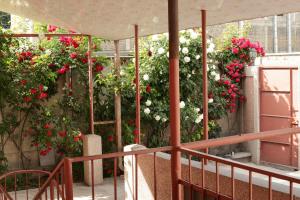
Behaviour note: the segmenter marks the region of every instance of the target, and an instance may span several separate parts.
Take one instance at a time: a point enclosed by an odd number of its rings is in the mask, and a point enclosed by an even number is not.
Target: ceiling
[[[86,34],[99,36],[105,39],[116,40],[134,37],[134,25],[138,23],[141,36],[167,32],[168,30],[167,6],[168,0],[0,0],[0,10],[41,22],[54,25]],[[300,11],[300,0],[179,0],[179,23],[180,29],[192,28],[201,26],[201,16],[200,9],[207,9],[207,24],[212,25],[221,24],[234,21],[250,19],[274,15]]]

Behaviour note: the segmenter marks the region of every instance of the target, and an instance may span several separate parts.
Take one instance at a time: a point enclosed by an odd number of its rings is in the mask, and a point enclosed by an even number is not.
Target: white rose
[[[213,103],[214,99],[213,101],[213,98],[209,98],[211,99],[208,99],[208,103]]]
[[[186,56],[185,58],[184,56],[184,61],[187,63],[189,63],[191,59],[189,58],[191,57]]]
[[[187,54],[189,53],[187,52],[189,52],[187,47],[185,47],[182,49],[182,53]]]
[[[198,113],[199,111],[200,113],[200,108],[194,108],[194,111]]]
[[[154,52],[154,47],[151,46],[150,49],[151,52]]]
[[[169,59],[169,52],[167,52],[167,56]]]
[[[186,38],[183,36],[182,35],[179,39],[180,43],[182,44],[186,42]]]
[[[161,46],[158,50],[158,54],[160,54],[160,55],[164,53],[165,51]]]
[[[156,115],[155,118],[156,121],[158,121],[162,118],[158,115]]]
[[[184,108],[185,107],[185,103],[186,102],[182,101],[180,103],[180,108]]]
[[[199,36],[198,35],[195,31],[192,30],[190,34],[191,34],[191,38],[194,39],[195,39]]]
[[[211,42],[207,50],[208,53],[212,53],[214,51],[215,45],[212,43]]]
[[[144,111],[144,113],[148,115],[150,112],[151,112],[149,108],[145,108]]]
[[[203,114],[200,115],[196,118],[195,123],[197,123],[197,124],[201,122],[203,119]]]
[[[168,120],[166,118],[162,118],[162,122],[166,122]]]
[[[215,81],[219,81],[220,79],[220,74],[217,74],[215,77]]]
[[[200,59],[200,55],[196,55],[196,60],[199,60]]]
[[[144,80],[147,81],[149,80],[149,75],[147,74],[146,73],[143,77]]]
[[[189,74],[188,73],[187,78],[190,78],[191,76],[191,74]]]
[[[151,100],[147,100],[145,104],[147,105],[145,106],[151,106],[152,103]]]
[[[120,73],[121,77],[122,76],[125,74],[123,70],[121,70]]]
[[[195,70],[192,70],[192,74],[195,74]]]

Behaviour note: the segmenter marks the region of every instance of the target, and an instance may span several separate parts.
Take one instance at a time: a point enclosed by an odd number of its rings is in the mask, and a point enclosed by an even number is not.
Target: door
[[[260,70],[260,131],[264,131],[273,130],[298,126],[298,116],[299,86],[298,79],[299,81],[298,67],[261,67]],[[298,168],[298,135],[294,135],[290,136],[282,136],[269,139],[261,140],[261,144],[260,155],[261,161],[274,164]]]

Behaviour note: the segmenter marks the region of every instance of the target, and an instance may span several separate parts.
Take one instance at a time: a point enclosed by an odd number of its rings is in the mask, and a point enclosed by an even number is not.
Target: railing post
[[[55,180],[53,180],[55,179],[51,180],[50,187],[50,200],[54,200],[55,196],[54,198],[54,192]]]
[[[170,124],[171,134],[170,141],[173,148],[171,158],[171,166],[172,188],[172,200],[178,200],[182,198],[179,185],[179,180],[181,176],[181,165],[180,161],[181,155],[178,149],[180,146],[180,111],[179,104],[180,100],[179,79],[179,37],[178,14],[178,0],[168,0],[168,15],[169,37],[169,78],[170,86],[169,90],[170,100]]]
[[[65,192],[66,200],[73,200],[73,184],[72,167],[72,162],[69,158],[65,158],[64,161],[64,178],[65,188]]]

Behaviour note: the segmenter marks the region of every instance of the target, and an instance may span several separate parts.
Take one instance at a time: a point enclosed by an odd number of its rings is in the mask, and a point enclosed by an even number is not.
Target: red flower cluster
[[[58,27],[53,25],[48,25],[48,32],[55,32],[56,31]]]
[[[33,56],[32,52],[28,51],[24,51],[24,52],[19,53],[21,54],[17,54],[18,58],[18,61],[21,62],[25,61],[26,60],[30,60],[34,57]]]
[[[225,67],[227,71],[226,72],[226,73],[232,81],[239,83],[241,80],[241,79],[245,77],[244,70],[245,67],[243,63],[241,63],[237,60],[235,60],[229,64]]]
[[[114,137],[111,135],[109,135],[107,139],[108,139],[109,142],[113,142],[114,141]]]
[[[256,53],[260,56],[265,56],[265,52],[263,48],[259,43],[260,42],[255,43],[251,43],[250,40],[243,37],[239,38],[232,38],[231,43],[232,41],[233,46],[232,51],[233,54],[237,54],[241,51],[239,50],[248,49],[255,49]]]
[[[69,72],[70,67],[69,64],[65,64],[62,68],[58,69],[57,72],[59,74],[65,74],[68,70]]]
[[[100,64],[96,64],[95,66],[95,70],[96,72],[100,72],[104,70],[104,66],[103,66]]]
[[[74,136],[74,139],[73,137],[74,142],[78,142],[81,138],[82,140],[82,135],[81,131],[78,135]]]
[[[146,87],[146,92],[149,93],[151,92],[151,86],[148,84]]]
[[[67,135],[67,132],[65,131],[60,131],[59,130],[58,135],[63,138]]]
[[[73,46],[74,48],[78,48],[79,46],[78,42],[71,37],[69,37],[61,36],[59,39],[60,42],[64,44],[64,45],[70,47],[68,46]]]
[[[44,91],[44,87],[41,83],[38,88],[39,89],[33,88],[31,88],[29,89],[30,95],[27,95],[23,97],[23,101],[26,103],[30,102],[32,101],[32,97],[34,97],[41,100],[47,98],[48,96],[49,95],[45,92]],[[21,85],[24,86],[28,83],[27,82],[26,80],[21,80]]]

